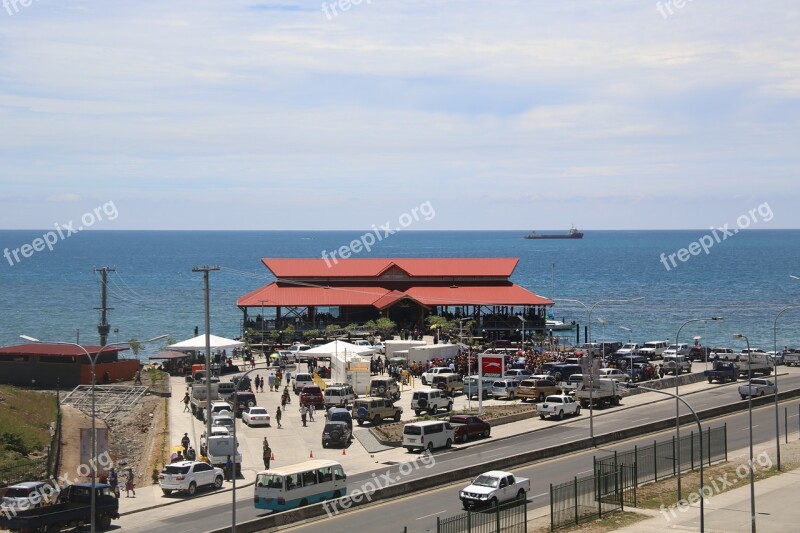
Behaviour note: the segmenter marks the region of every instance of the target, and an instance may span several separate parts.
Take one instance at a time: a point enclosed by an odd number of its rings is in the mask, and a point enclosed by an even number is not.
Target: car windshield
[[[250,415],[263,415],[267,414],[267,410],[264,408],[251,408],[249,412]]]
[[[498,478],[493,477],[484,475],[478,476],[473,483],[473,485],[478,486],[494,488],[498,487]]]
[[[27,498],[32,491],[34,490],[30,488],[18,487],[9,487],[5,493],[5,497],[12,498]]]

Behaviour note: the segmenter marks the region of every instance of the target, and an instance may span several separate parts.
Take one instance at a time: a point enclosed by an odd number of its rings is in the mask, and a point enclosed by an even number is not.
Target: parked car
[[[615,368],[605,368],[598,371],[597,377],[602,378],[608,378],[627,383],[631,381],[631,376],[619,369]]]
[[[53,501],[48,501],[47,497],[52,489],[46,482],[35,481],[37,482],[23,482],[12,485],[7,488],[2,499],[2,508],[17,511],[37,508],[55,502]],[[54,500],[57,495],[54,495]]]
[[[552,395],[545,398],[544,402],[538,403],[535,407],[537,413],[542,420],[549,416],[557,418],[562,421],[566,415],[580,415],[581,406],[571,395]]]
[[[648,341],[640,348],[638,354],[645,357],[651,361],[661,358],[665,349],[669,346],[669,341]]]
[[[300,405],[313,405],[317,409],[325,409],[325,404],[324,397],[321,387],[314,385],[310,385],[304,387],[301,391],[299,397]]]
[[[332,383],[327,386],[324,392],[324,405],[326,409],[332,407],[345,407],[357,398],[357,395],[350,384]]]
[[[430,389],[428,390],[422,390],[413,392],[412,401],[411,406],[417,416],[421,415],[421,412],[425,411],[431,414],[435,414],[439,408],[448,411],[452,411],[453,401],[449,398],[439,389]]]
[[[256,397],[254,393],[245,391],[241,391],[236,393],[236,395],[231,397],[231,401],[232,403],[235,397],[236,402],[236,406],[235,412],[237,416],[241,416],[241,415],[245,409],[256,406],[257,404]]]
[[[420,378],[423,385],[429,385],[434,375],[441,373],[451,373],[454,371],[447,367],[434,367],[429,370],[423,373]]]
[[[682,343],[677,344],[670,344],[666,350],[662,354],[663,357],[670,356],[686,356],[689,354],[690,348],[688,344]]]
[[[453,396],[458,392],[463,391],[464,384],[460,375],[453,373],[442,373],[433,377],[432,382],[432,387],[436,388],[442,391],[443,394]]]
[[[417,449],[421,451],[426,450],[431,451],[437,448],[450,448],[454,441],[455,435],[454,430],[449,423],[441,421],[425,421],[406,424],[403,430],[403,437],[402,446],[409,451]]]
[[[507,369],[503,376],[504,378],[513,379],[520,381],[529,377],[532,373],[531,371],[524,369]]]
[[[270,415],[265,407],[249,407],[242,414],[242,420],[246,425],[251,426],[261,425],[269,427],[271,424]]]
[[[231,416],[220,414],[214,418],[212,422],[212,426],[221,426],[226,427],[230,431],[232,431],[234,426],[234,418]]]
[[[384,419],[391,418],[396,422],[400,421],[403,410],[401,406],[395,406],[391,399],[376,397],[364,397],[357,400],[353,403],[353,413],[355,413],[358,425],[362,425],[366,421],[370,421],[375,425],[379,425]]]
[[[467,377],[464,381],[464,392],[468,398],[478,397],[478,375]],[[483,378],[481,381],[481,394],[485,400],[491,396],[491,390],[494,380],[491,378]]]
[[[326,448],[331,445],[337,445],[345,448],[351,439],[352,429],[344,421],[326,421],[322,435],[322,447]]]
[[[671,373],[678,375],[684,371],[690,374],[691,370],[691,363],[686,356],[678,355],[679,356],[668,354],[666,351],[663,357],[664,361],[663,368],[665,373]]]
[[[477,436],[481,436],[485,438],[490,437],[491,432],[491,428],[490,424],[479,417],[474,415],[450,415],[449,422],[454,430],[454,441],[464,443],[470,438]]]
[[[614,353],[614,356],[625,356],[638,355],[638,350],[639,352],[640,347],[638,343],[626,343]]]
[[[336,421],[345,422],[352,431],[353,425],[353,419],[351,414],[349,410],[345,408],[332,408],[327,411],[326,416],[326,421]]]
[[[543,402],[546,396],[556,394],[561,394],[561,389],[553,381],[546,379],[525,379],[519,383],[514,396],[520,397],[523,403],[529,400]]]
[[[517,380],[511,379],[500,379],[493,382],[491,393],[494,398],[499,398],[501,397],[509,399],[514,399],[518,384]]]
[[[217,489],[222,488],[224,477],[223,469],[214,467],[207,463],[198,461],[183,461],[166,465],[159,475],[159,486],[164,494],[168,495],[176,490],[185,492],[192,497],[195,493],[197,488],[207,486]]]
[[[400,386],[394,378],[384,377],[374,377],[370,380],[369,391],[369,395],[375,397],[382,397],[389,398],[396,400],[400,398]]]
[[[293,383],[292,385],[294,393],[299,395],[300,391],[306,386],[313,385],[315,384],[312,373],[302,372],[304,373],[297,373],[293,378]]]

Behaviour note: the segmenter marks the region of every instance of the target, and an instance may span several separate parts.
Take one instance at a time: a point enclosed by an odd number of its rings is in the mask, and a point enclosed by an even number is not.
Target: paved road
[[[463,449],[456,448],[435,454],[436,464],[429,469],[422,465],[403,480],[455,469],[465,465],[548,446],[556,446],[588,435],[588,416],[583,416],[571,422],[534,432]],[[191,531],[206,531],[229,526],[231,498],[229,494],[224,503],[217,497],[197,500],[125,517],[119,522],[125,531],[137,531],[168,530],[172,532]],[[435,518],[460,511],[454,488],[431,490],[420,496],[408,498],[414,503],[410,508],[406,501],[399,505],[385,504],[378,506],[374,525],[398,524],[398,532],[404,525],[421,532],[435,525]],[[675,416],[675,403],[668,400],[623,410],[606,409],[595,411],[595,433],[600,434],[636,425],[640,425]],[[584,452],[585,460],[573,455],[567,459],[545,461],[534,466],[531,475],[535,483],[531,507],[547,505],[545,492],[550,482],[559,482],[591,470],[591,457],[597,450]],[[698,410],[740,401],[734,385],[715,386],[690,395],[690,401]],[[251,502],[252,487],[241,489],[237,503],[237,521],[241,522],[261,516]],[[759,409],[755,424],[763,440],[774,437],[772,412],[768,409]],[[741,420],[746,424],[746,416],[738,415],[730,418],[740,425],[729,426],[730,449],[740,446],[742,439],[747,439],[747,431],[742,431]],[[800,388],[800,375],[781,376],[781,389]],[[349,476],[350,489],[359,487],[364,480],[371,478],[371,472]],[[397,466],[384,463],[384,467],[373,471],[380,475],[388,471],[393,478],[400,478]],[[372,520],[370,509],[357,510],[359,522]],[[417,523],[417,517],[431,518],[428,524]],[[310,525],[303,528],[310,531],[319,526]],[[649,436],[641,441],[652,442],[653,436]],[[663,397],[652,394],[654,401]],[[412,511],[413,519],[409,517],[409,507]]]

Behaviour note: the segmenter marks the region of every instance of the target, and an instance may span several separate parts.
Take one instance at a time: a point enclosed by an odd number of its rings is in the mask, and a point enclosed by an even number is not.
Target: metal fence
[[[23,460],[9,465],[0,469],[0,487],[6,487],[18,483],[28,481],[35,481],[48,479],[48,456],[44,456],[40,458]]]
[[[635,466],[622,465],[614,471],[596,472],[592,475],[580,478],[576,477],[570,482],[550,486],[551,530],[570,525],[578,524],[585,520],[601,517],[605,514],[620,509],[624,509],[624,505],[634,505],[636,485]]]
[[[551,530],[579,523],[628,506],[637,506],[636,489],[639,484],[675,476],[680,468],[681,472],[698,468],[702,459],[704,465],[727,458],[727,431],[725,425],[702,432],[704,439],[702,454],[699,443],[700,437],[695,431],[682,436],[679,443],[675,438],[645,446],[636,446],[631,450],[594,459],[593,474],[582,478],[575,477],[571,482],[550,486]],[[676,455],[680,445],[680,466]]]
[[[515,533],[523,533],[527,531],[527,502],[517,500],[481,511],[470,511],[448,518],[437,518],[437,533],[459,533],[463,532],[476,533],[498,533],[502,532]]]
[[[679,444],[674,437],[670,440],[659,442],[655,441],[649,446],[636,446],[631,450],[594,459],[594,472],[602,473],[614,471],[622,465],[635,467],[637,484],[645,483],[675,476],[680,468],[681,472],[698,468],[702,457],[703,463],[708,465],[719,460],[727,459],[727,441],[726,424],[703,432],[704,440],[702,454],[700,448],[700,435],[695,431],[682,435]],[[680,465],[678,465],[677,447],[680,446]]]

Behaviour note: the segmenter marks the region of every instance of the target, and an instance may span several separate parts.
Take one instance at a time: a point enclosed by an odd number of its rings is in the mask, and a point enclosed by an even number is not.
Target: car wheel
[[[188,488],[187,492],[189,496],[193,496],[196,492],[196,484],[193,480],[193,482],[191,482]]]
[[[222,487],[223,483],[223,477],[221,476],[217,476],[215,479],[214,483],[214,487],[215,489],[219,489]]]
[[[713,380],[712,379],[710,376],[707,381],[708,381],[709,384],[711,384]]]
[[[563,410],[560,410],[558,414],[558,420],[563,420],[564,418],[564,414]]]
[[[498,501],[496,497],[494,497],[490,500],[489,505],[490,507],[495,508],[498,506]]]
[[[489,438],[490,436],[490,429],[485,429],[482,435],[485,438]]]
[[[448,438],[445,445],[445,448],[449,448],[448,449],[452,447],[452,440],[449,438]],[[465,439],[466,441],[466,436]]]
[[[577,416],[580,415],[581,408],[579,407],[581,406],[577,406],[575,411],[575,415]]]
[[[747,399],[747,396],[745,395],[741,395],[741,399],[743,400]]]
[[[434,404],[432,404],[429,410],[429,412],[431,415],[435,415],[437,411],[437,406]]]
[[[544,420],[545,419],[545,415],[539,415],[541,420]]]
[[[452,411],[453,407],[453,403],[451,401],[447,406],[447,412]]]
[[[415,414],[417,417],[420,416],[421,412],[420,410],[415,410]]]
[[[527,496],[524,490],[520,489],[518,492],[517,496],[517,500],[522,501],[526,500],[527,498]]]
[[[377,389],[378,391],[378,395],[384,395],[386,391],[386,388],[382,386]]]
[[[170,489],[162,489],[163,494],[166,495],[170,495],[172,492],[172,490]]]
[[[362,426],[364,422],[364,420],[359,419],[358,421],[357,419],[357,424],[360,426]]]
[[[430,442],[427,444],[427,448],[428,452],[432,452],[433,450],[433,444],[434,443]]]
[[[372,422],[374,426],[377,426],[381,424],[381,418],[379,415],[375,415],[375,417],[373,417]]]
[[[399,411],[395,413],[394,418],[393,418],[395,422],[399,422],[401,419],[401,414]]]
[[[327,442],[323,440],[322,442],[322,446],[323,448],[327,448]]]
[[[98,520],[97,526],[99,529],[104,530],[109,529],[111,525],[111,516],[104,514],[99,517],[99,522]]]
[[[422,384],[427,386],[428,385],[427,380],[423,377],[421,377],[421,380]]]
[[[247,403],[247,407],[254,407],[256,405],[255,401],[251,400],[250,399]]]

